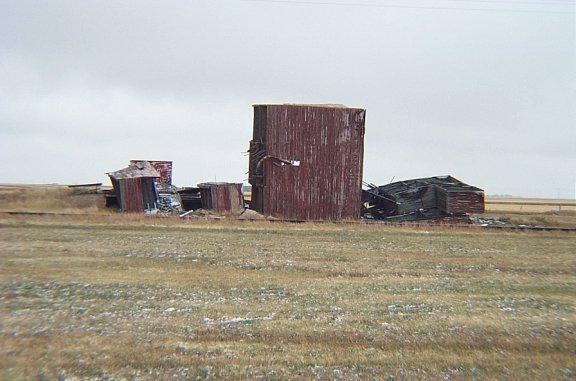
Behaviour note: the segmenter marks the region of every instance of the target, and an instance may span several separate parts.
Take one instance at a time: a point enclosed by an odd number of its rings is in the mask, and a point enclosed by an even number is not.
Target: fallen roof
[[[439,176],[424,178],[406,180],[388,184],[378,187],[378,189],[387,193],[400,194],[410,192],[415,192],[419,187],[431,185],[435,185],[448,192],[477,191],[483,191],[482,189],[469,185],[449,175]]]
[[[142,162],[132,163],[127,167],[123,169],[113,172],[107,173],[110,177],[116,180],[128,179],[133,178],[159,178],[160,176],[159,172],[147,161],[140,161]]]
[[[451,176],[437,176],[433,177],[406,180],[379,186],[369,185],[371,189],[363,191],[363,209],[362,213],[365,218],[404,220],[412,220],[440,218],[446,216],[465,215],[469,213],[484,213],[484,191],[479,188],[469,185]]]

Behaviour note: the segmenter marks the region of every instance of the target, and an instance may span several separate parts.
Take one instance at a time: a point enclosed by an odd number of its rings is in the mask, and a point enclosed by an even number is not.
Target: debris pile
[[[178,189],[178,193],[181,201],[183,210],[188,211],[196,210],[202,208],[200,188],[194,187],[184,187]]]
[[[506,219],[502,218],[487,217],[481,216],[470,216],[470,222],[476,225],[478,225],[484,227],[507,227],[514,226],[513,224],[509,223]]]
[[[249,209],[245,209],[240,215],[238,218],[240,220],[267,220],[266,216],[263,215],[253,210]]]
[[[408,180],[396,182],[381,186],[376,186],[372,184],[364,184],[369,188],[363,191],[361,214],[363,218],[394,221],[409,221],[466,217],[470,213],[484,213],[484,190],[466,184],[451,176],[439,176],[434,177]]]
[[[179,214],[183,212],[182,201],[178,192],[178,188],[172,185],[164,183],[157,183],[156,187],[158,195],[158,199],[157,208],[160,214]]]
[[[195,210],[190,210],[180,214],[179,217],[182,219],[220,219],[225,218],[218,214],[217,214],[210,210],[202,209],[204,208],[200,208]]]

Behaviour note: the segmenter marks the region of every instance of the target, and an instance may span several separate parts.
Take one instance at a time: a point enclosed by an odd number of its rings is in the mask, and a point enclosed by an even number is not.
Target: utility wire
[[[513,5],[537,5],[560,6],[576,5],[576,0],[520,0],[516,1],[512,0],[509,1],[505,0],[419,0],[422,1],[455,2],[460,3],[487,3]],[[391,6],[396,7],[404,7],[404,5],[382,4],[375,3],[349,2],[342,2],[323,0],[314,1],[298,0],[240,0],[242,1],[265,2],[290,3],[298,4],[321,5],[333,5],[356,6],[379,7],[387,7]]]
[[[546,5],[557,6],[576,5],[576,2],[573,0],[521,0],[517,1],[495,0],[439,0],[442,2],[447,2],[470,3],[490,3],[512,5]],[[430,1],[439,1],[437,0],[427,0]]]
[[[380,8],[418,9],[437,10],[473,11],[486,12],[524,13],[564,14],[574,14],[574,11],[552,11],[544,10],[492,8],[451,7],[432,6],[400,5],[365,3],[353,3],[326,1],[283,0],[239,0],[245,2],[273,3],[299,5],[316,6],[332,6],[355,7]],[[542,4],[533,2],[534,4],[563,6],[576,4],[572,2],[564,4],[550,4],[542,2]],[[471,0],[470,2],[489,2],[502,3],[493,0]],[[522,5],[520,2],[506,2],[507,5],[515,4]],[[465,2],[469,0],[442,0],[445,1],[454,1]],[[532,3],[524,2],[527,5]]]
[[[439,0],[444,2],[449,1],[462,2],[464,3],[469,2],[471,3],[486,2],[502,4],[516,4],[520,5],[525,4],[531,4],[554,5],[575,5],[576,3],[574,0]],[[431,0],[436,1],[438,0]]]

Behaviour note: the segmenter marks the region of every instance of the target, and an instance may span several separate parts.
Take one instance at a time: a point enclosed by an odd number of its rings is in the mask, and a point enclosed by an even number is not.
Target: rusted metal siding
[[[140,213],[147,209],[152,209],[156,207],[156,201],[157,197],[153,178],[148,178],[138,177],[136,178],[129,178],[112,181],[115,192],[117,196],[118,204],[121,210],[125,212],[136,213]]]
[[[236,213],[244,210],[244,205],[242,193],[242,184],[230,183],[203,183],[197,185],[200,189],[202,209],[213,210],[219,213]]]
[[[128,167],[108,174],[110,178],[117,198],[117,202],[121,210],[127,212],[142,212],[147,209],[151,209],[156,207],[158,197],[156,189],[155,180],[160,176],[157,171],[148,161],[132,162]]]
[[[249,180],[252,185],[252,209],[264,214],[282,218],[300,220],[329,220],[358,219],[360,210],[364,143],[365,113],[364,109],[341,106],[321,105],[255,105],[253,139],[250,145]]]
[[[140,160],[131,160],[129,164],[139,164],[143,162],[147,162],[159,173],[159,177],[158,182],[161,183],[171,185],[172,183],[173,161],[162,161]]]

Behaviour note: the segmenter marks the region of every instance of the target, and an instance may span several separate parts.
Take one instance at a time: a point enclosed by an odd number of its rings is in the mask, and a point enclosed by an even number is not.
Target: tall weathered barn
[[[263,104],[254,106],[253,138],[250,144],[249,181],[252,185],[251,208],[263,214],[294,220],[328,220],[359,219],[361,200],[365,119],[365,110],[360,108],[351,108],[341,105],[329,105]]]

